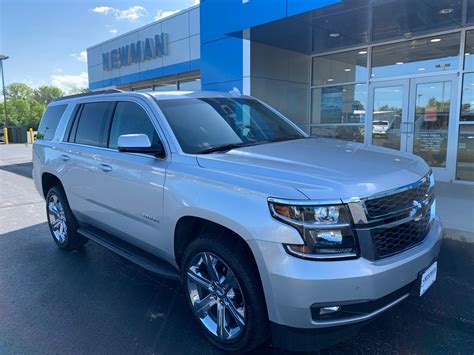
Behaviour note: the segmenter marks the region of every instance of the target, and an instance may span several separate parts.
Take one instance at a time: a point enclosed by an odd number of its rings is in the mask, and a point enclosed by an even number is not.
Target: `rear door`
[[[61,158],[64,162],[61,174],[71,208],[79,220],[84,223],[92,223],[103,220],[106,216],[105,212],[98,202],[97,191],[98,182],[102,176],[102,165],[103,156],[107,150],[108,133],[115,103],[110,101],[94,102],[81,104],[78,109],[70,131],[63,144],[64,150]]]

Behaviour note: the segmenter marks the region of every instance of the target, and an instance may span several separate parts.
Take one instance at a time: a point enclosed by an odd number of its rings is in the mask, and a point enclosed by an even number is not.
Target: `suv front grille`
[[[435,202],[433,183],[431,175],[427,175],[416,183],[402,188],[398,191],[391,191],[383,194],[369,197],[353,203],[349,203],[355,223],[355,228],[358,235],[362,255],[369,260],[377,260],[397,254],[409,249],[422,242],[428,234],[433,217],[432,207]]]
[[[384,258],[408,249],[423,241],[428,232],[430,223],[430,213],[426,213],[421,220],[417,221],[413,220],[409,222],[392,227],[373,232],[372,235],[375,248],[375,255],[377,259]]]
[[[413,201],[422,201],[430,199],[430,182],[429,178],[425,178],[423,183],[417,187],[393,194],[382,197],[366,200],[365,205],[367,216],[369,220],[392,214],[400,211],[410,209],[413,205]]]

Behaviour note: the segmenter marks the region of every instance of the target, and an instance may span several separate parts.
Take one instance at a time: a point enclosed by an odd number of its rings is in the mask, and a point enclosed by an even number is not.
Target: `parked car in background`
[[[438,254],[441,236],[441,225],[435,213],[434,179],[429,167],[421,158],[383,148],[336,140],[309,137],[288,119],[261,101],[248,96],[210,92],[109,92],[66,97],[49,105],[41,121],[33,151],[33,174],[36,187],[45,198],[49,227],[55,243],[63,250],[79,249],[91,240],[144,267],[163,276],[180,280],[192,314],[208,339],[221,349],[240,352],[250,350],[271,339],[275,346],[296,350],[320,348],[339,341],[356,331],[362,324],[413,295],[422,296],[436,279]]]

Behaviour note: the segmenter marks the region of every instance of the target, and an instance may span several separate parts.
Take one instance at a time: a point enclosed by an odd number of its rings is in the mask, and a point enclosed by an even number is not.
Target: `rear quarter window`
[[[41,120],[38,130],[37,135],[37,139],[50,141],[54,137],[57,127],[62,116],[67,106],[68,105],[58,105],[52,106],[47,108]]]

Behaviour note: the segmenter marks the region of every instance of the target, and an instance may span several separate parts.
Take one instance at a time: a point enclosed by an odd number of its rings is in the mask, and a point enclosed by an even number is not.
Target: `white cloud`
[[[72,53],[70,56],[77,59],[78,60],[84,63],[87,63],[87,51],[82,51],[79,53]]]
[[[87,52],[85,51],[81,51],[78,56],[77,59],[82,62],[86,63],[87,61]]]
[[[172,15],[181,11],[181,9],[165,11],[161,9],[157,11],[157,15],[154,18],[155,21],[157,21]],[[198,5],[200,4],[200,0],[191,0],[187,6],[184,8],[188,8],[192,6]]]
[[[88,76],[87,72],[83,72],[77,75],[60,75],[56,74],[51,76],[51,81],[53,86],[57,86],[65,92],[67,93],[75,89],[88,87]]]
[[[90,10],[93,12],[101,14],[107,14],[115,11],[115,9],[111,7],[107,6],[100,6],[92,9]]]
[[[93,12],[106,15],[113,14],[117,20],[127,20],[132,22],[137,21],[140,17],[147,16],[149,13],[143,6],[135,5],[125,9],[120,9],[107,6],[99,6],[90,10]]]
[[[164,18],[172,15],[180,11],[181,10],[174,10],[168,11],[158,10],[157,14],[154,19],[156,21],[160,20]]]
[[[110,33],[114,35],[116,35],[118,31],[116,28],[113,28],[109,30]]]
[[[123,10],[116,10],[115,15],[118,20],[122,20],[125,19],[131,21],[135,21],[139,19],[141,17],[148,15],[148,12],[144,7],[136,5],[132,6],[127,9]]]

